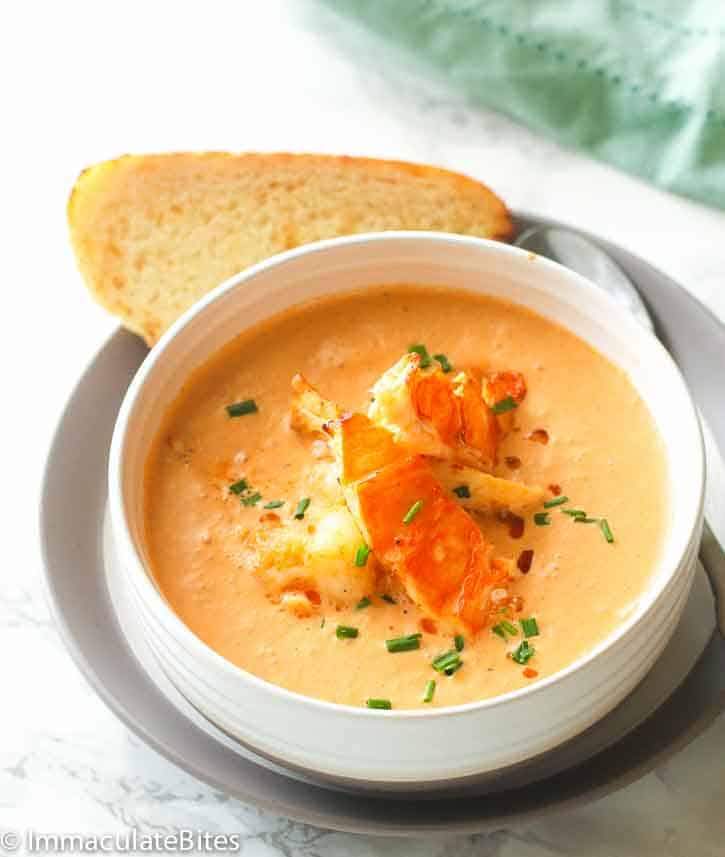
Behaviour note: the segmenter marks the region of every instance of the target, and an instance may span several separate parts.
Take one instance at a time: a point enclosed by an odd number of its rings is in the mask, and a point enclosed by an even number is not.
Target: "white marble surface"
[[[4,83],[0,216],[3,226],[3,408],[0,433],[4,457],[1,502],[5,552],[0,584],[0,647],[4,681],[0,713],[0,828],[112,833],[135,825],[147,832],[185,827],[240,834],[245,855],[451,855],[529,857],[563,854],[609,857],[713,857],[725,853],[725,717],[721,716],[699,739],[658,771],[613,796],[578,810],[492,834],[439,841],[401,841],[344,835],[293,824],[228,799],[162,759],[127,732],[86,685],[63,648],[50,621],[41,590],[36,511],[44,455],[54,423],[77,375],[115,323],[89,301],[76,274],[65,236],[64,200],[75,175],[86,163],[125,152],[191,148],[320,150],[419,159],[466,171],[487,181],[513,205],[576,222],[638,251],[684,283],[725,318],[725,215],[668,195],[538,137],[499,115],[470,109],[424,73],[408,67],[309,0],[254,3],[46,3],[32,0],[4,9],[0,69]]]

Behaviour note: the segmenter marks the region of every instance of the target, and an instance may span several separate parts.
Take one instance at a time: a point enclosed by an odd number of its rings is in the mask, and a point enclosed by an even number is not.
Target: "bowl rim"
[[[169,327],[144,359],[126,391],[114,426],[108,462],[108,502],[115,549],[121,553],[124,567],[137,596],[141,596],[156,618],[182,647],[219,668],[232,680],[242,680],[263,693],[334,716],[431,721],[480,712],[539,695],[602,658],[610,647],[625,640],[654,607],[675,578],[692,543],[698,537],[703,515],[705,487],[704,444],[701,428],[692,396],[676,363],[659,339],[637,322],[607,294],[588,279],[554,261],[511,244],[477,237],[437,231],[391,230],[356,234],[317,241],[276,254],[236,273],[198,300]],[[655,350],[680,388],[689,406],[690,437],[685,445],[693,458],[691,472],[698,484],[697,501],[692,508],[687,528],[690,535],[661,586],[644,606],[640,606],[614,630],[583,655],[560,670],[532,684],[495,696],[470,702],[427,709],[393,709],[381,711],[321,699],[290,690],[260,677],[228,660],[200,639],[176,613],[153,582],[130,533],[122,490],[126,437],[137,400],[165,351],[198,317],[229,293],[268,271],[285,265],[302,257],[326,253],[339,247],[376,245],[382,243],[422,241],[482,249],[505,256],[532,259],[574,287],[594,294],[609,305],[609,312],[644,346]]]

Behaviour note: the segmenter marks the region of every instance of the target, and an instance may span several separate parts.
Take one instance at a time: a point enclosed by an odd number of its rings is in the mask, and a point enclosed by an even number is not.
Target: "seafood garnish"
[[[374,408],[380,401],[377,396],[368,413],[370,420],[386,432],[376,431],[376,426],[366,424],[367,437],[361,439],[361,455],[364,449],[367,455],[379,455],[381,450],[392,449],[391,442],[400,443],[410,452],[428,455],[433,473],[449,494],[453,494],[461,505],[473,511],[488,512],[504,509],[520,511],[540,503],[546,494],[542,488],[491,475],[473,467],[456,463],[450,459],[452,447],[442,444],[422,421],[415,417],[408,432],[390,429],[391,423],[382,418],[382,413],[392,414],[393,395],[385,408]],[[334,403],[324,398],[299,375],[293,381],[293,398],[291,412],[291,425],[298,431],[320,434],[330,440],[324,429],[326,423],[343,416],[343,410]],[[514,393],[520,402],[527,388],[518,373],[496,373],[489,387],[482,387],[485,396],[499,396],[505,393]],[[396,374],[405,368],[406,372],[419,362],[419,354],[408,354],[383,375],[381,380],[391,373]],[[363,469],[373,470],[372,462],[360,464]],[[465,486],[465,492],[455,492],[460,486]],[[503,417],[494,417],[498,425]],[[373,389],[379,388],[380,380]]]
[[[350,607],[377,588],[377,564],[372,556],[362,567],[356,563],[356,553],[363,541],[363,537],[345,502],[333,463],[319,462],[310,470],[306,483],[314,497],[301,520],[272,511],[262,514],[256,527],[245,530],[242,536],[243,550],[237,559],[259,579],[270,599],[298,616],[308,616],[323,608]]]
[[[505,594],[512,563],[493,556],[493,547],[485,540],[479,527],[457,502],[450,497],[434,474],[429,459],[397,442],[394,434],[362,413],[346,413],[322,397],[300,374],[292,380],[292,425],[299,429],[321,431],[327,436],[337,464],[338,476],[348,508],[378,562],[388,571],[395,574],[411,598],[426,615],[474,633],[485,626],[493,609],[491,593]]]
[[[539,505],[547,495],[542,488],[511,480],[494,476],[470,467],[452,464],[448,461],[429,459],[429,463],[434,475],[449,493],[455,496],[460,505],[473,511],[484,512],[493,512],[505,509],[515,512],[522,511],[530,507]]]
[[[495,465],[498,442],[511,427],[513,418],[511,413],[526,396],[526,386],[522,374],[515,372],[494,372],[483,376],[468,370],[452,374],[444,373],[441,368],[420,369],[420,354],[412,352],[405,355],[379,378],[371,390],[373,399],[367,412],[371,420],[389,430],[397,442],[419,453],[488,471]]]

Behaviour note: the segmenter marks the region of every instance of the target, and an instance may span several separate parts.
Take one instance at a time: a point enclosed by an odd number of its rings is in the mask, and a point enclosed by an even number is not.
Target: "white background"
[[[597,232],[631,248],[681,281],[725,318],[725,215],[671,196],[529,133],[500,115],[470,109],[425,73],[400,64],[391,53],[308,0],[245,2],[30,2],[3,5],[0,15],[2,289],[2,489],[0,499],[5,550],[0,582],[0,661],[3,671],[0,741],[0,826],[111,832],[134,823],[147,830],[183,825],[244,834],[244,854],[457,854],[538,857],[549,854],[648,855],[721,854],[725,833],[724,718],[662,770],[602,803],[521,829],[450,842],[400,843],[323,833],[261,814],[218,795],[164,761],[131,737],[86,687],[53,631],[41,593],[36,510],[45,450],[65,399],[86,362],[116,324],[91,301],[76,273],[66,234],[64,205],[76,175],[87,164],[124,153],[176,149],[301,150],[385,156],[429,162],[467,172],[489,183],[511,206],[556,216]]]

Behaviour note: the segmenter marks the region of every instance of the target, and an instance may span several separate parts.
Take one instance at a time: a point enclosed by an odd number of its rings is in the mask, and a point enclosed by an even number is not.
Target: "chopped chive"
[[[233,483],[228,486],[228,490],[233,494],[238,495],[248,489],[248,485],[245,479],[241,479]]]
[[[386,593],[380,595],[381,599],[389,604],[393,605],[397,605],[397,601],[390,595]]]
[[[550,516],[548,512],[539,512],[534,514],[534,523],[538,526],[547,526],[551,524]]]
[[[607,542],[611,544],[615,541],[613,533],[607,520],[608,519],[602,518],[599,523],[600,524],[600,528]]]
[[[359,545],[356,551],[355,558],[355,565],[358,567],[363,567],[366,565],[368,557],[370,553],[370,547],[364,543]]]
[[[517,663],[523,665],[527,664],[530,659],[532,658],[535,653],[535,649],[525,638],[511,655],[512,659]]]
[[[514,625],[507,620],[502,620],[500,623],[492,627],[491,631],[501,638],[505,640],[507,639],[507,633],[515,636],[518,632]]]
[[[226,411],[230,417],[237,417],[257,412],[258,408],[254,399],[247,399],[226,406]]]
[[[463,661],[459,661],[451,666],[446,668],[444,671],[445,675],[450,677],[456,672],[463,666]]]
[[[517,402],[510,396],[509,396],[495,403],[491,408],[492,412],[497,415],[503,414],[517,408]]]
[[[281,507],[285,504],[283,500],[271,500],[264,504],[263,508],[268,509],[276,509]]]
[[[369,607],[372,603],[371,599],[365,595],[356,605],[357,610],[363,609]]]
[[[562,513],[574,518],[586,517],[586,512],[582,510],[576,509],[562,509],[561,511]]]
[[[379,698],[370,698],[366,700],[366,704],[367,708],[373,709],[384,710],[390,710],[392,707],[390,700]]]
[[[459,654],[455,649],[451,649],[435,657],[432,662],[433,667],[438,670],[442,670],[459,660]]]
[[[525,638],[533,637],[539,635],[539,630],[537,620],[533,617],[520,619],[520,624]]]
[[[584,524],[594,523],[598,522],[599,519],[593,517],[589,517],[585,516],[577,516],[573,518],[575,523],[586,523]]]
[[[424,500],[417,500],[410,508],[406,514],[403,519],[403,524],[409,525],[414,519],[420,511],[424,504]]]
[[[247,507],[254,506],[262,499],[262,495],[258,492],[254,492],[254,493],[241,497],[241,502],[243,506]]]
[[[435,360],[439,363],[441,367],[443,372],[447,374],[447,373],[451,372],[453,368],[446,355],[441,353],[433,355]]]
[[[558,496],[544,502],[544,508],[547,509],[556,507],[568,502],[569,498],[563,494]]]
[[[436,687],[436,681],[432,679],[427,681],[425,686],[424,693],[422,700],[425,703],[430,703],[433,699]]]
[[[454,636],[454,643],[456,651],[460,652],[464,649],[465,645],[465,638],[459,634]]]
[[[460,657],[458,652],[454,649],[437,656],[431,663],[433,669],[439,672],[443,672],[456,666],[460,663]]]
[[[304,518],[305,512],[310,504],[310,497],[305,497],[300,499],[298,503],[294,514],[294,518],[300,520]]]
[[[454,493],[460,498],[470,498],[470,491],[469,486],[465,484],[461,484],[453,489],[453,493]]]
[[[349,626],[339,625],[336,628],[336,637],[339,639],[353,639],[358,637],[359,631],[357,628]]]
[[[408,349],[408,353],[416,353],[421,357],[419,367],[422,369],[428,368],[431,364],[431,358],[425,345],[421,344],[411,344]]]
[[[324,616],[321,620],[320,625],[320,627],[321,629],[325,627],[326,620]]]
[[[385,644],[386,648],[389,653],[398,653],[420,649],[420,633],[413,634],[385,640]]]

